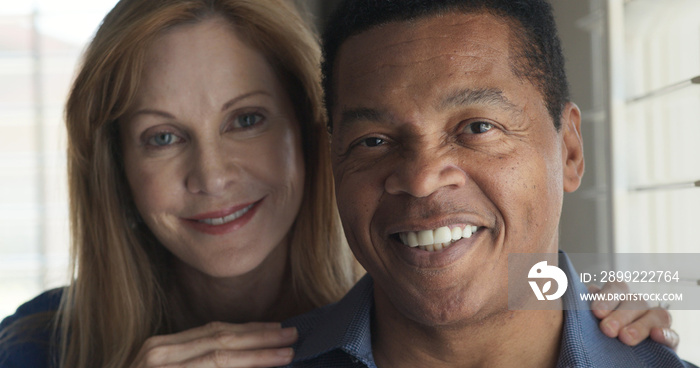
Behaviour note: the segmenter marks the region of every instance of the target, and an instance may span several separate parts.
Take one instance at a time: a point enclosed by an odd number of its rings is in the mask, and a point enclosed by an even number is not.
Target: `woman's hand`
[[[675,350],[679,342],[679,335],[671,327],[671,314],[666,310],[658,307],[649,309],[648,303],[641,301],[625,301],[621,303],[617,301],[592,301],[591,308],[595,316],[601,320],[599,327],[606,336],[619,338],[624,343],[630,346],[634,346],[650,336],[655,341]],[[606,283],[601,291],[597,286],[589,286],[589,293],[624,293],[630,290],[625,282]]]
[[[206,325],[174,334],[154,336],[146,340],[131,366],[132,368],[161,367],[272,367],[288,364],[292,359],[294,350],[289,346],[297,340],[296,328],[281,328],[280,323],[258,323],[232,324],[220,322],[214,322]]]

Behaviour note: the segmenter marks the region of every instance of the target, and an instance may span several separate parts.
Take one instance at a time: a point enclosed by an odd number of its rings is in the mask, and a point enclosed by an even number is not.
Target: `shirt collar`
[[[581,301],[578,295],[588,293],[585,285],[578,280],[577,274],[567,255],[563,251],[559,251],[559,267],[566,274],[568,281],[568,285],[566,293],[562,296],[562,301],[564,312],[560,350],[557,367],[587,367],[596,366],[591,361],[590,354],[583,343],[584,338],[591,338],[590,332],[600,332],[597,328],[597,321],[590,311],[586,310],[587,306],[585,301]],[[586,331],[591,324],[596,327],[594,331]]]
[[[339,302],[323,308],[322,312],[310,330],[306,333],[307,337],[295,349],[295,361],[306,360],[337,349],[344,351],[369,366],[373,366],[371,335],[371,328],[370,323],[374,300],[373,295],[373,281],[369,275],[365,275]]]

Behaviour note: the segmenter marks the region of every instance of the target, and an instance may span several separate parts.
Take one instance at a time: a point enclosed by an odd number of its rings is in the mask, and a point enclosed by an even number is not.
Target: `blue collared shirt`
[[[371,329],[374,299],[373,294],[373,282],[370,276],[366,274],[341,301],[285,321],[284,326],[297,326],[299,333],[299,339],[295,346],[295,359],[289,367],[315,367],[332,368],[361,367],[376,368],[372,352]],[[575,296],[587,292],[585,286],[579,281],[576,272],[565,254],[559,266],[568,276],[570,291],[562,297],[565,308],[562,339],[557,367],[566,368],[590,367],[679,368],[690,368],[695,366],[682,360],[670,349],[648,339],[634,347],[630,347],[615,339],[607,337],[600,331],[596,317],[583,304],[572,309],[572,305],[588,303]]]

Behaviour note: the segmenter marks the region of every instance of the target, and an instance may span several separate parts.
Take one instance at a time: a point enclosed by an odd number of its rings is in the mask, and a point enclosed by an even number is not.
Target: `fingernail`
[[[285,348],[281,349],[278,349],[277,351],[277,355],[283,357],[288,357],[292,355],[293,353],[293,349],[291,348]]]
[[[619,329],[619,322],[615,320],[614,320],[606,322],[607,331],[608,330],[610,334],[615,335],[616,335]]]
[[[635,328],[629,327],[631,328],[626,328],[627,333],[635,340],[636,340],[638,336],[638,332]]]
[[[664,339],[665,341],[669,341],[671,340],[670,331],[668,329],[664,328],[663,330],[662,328]]]
[[[286,328],[281,330],[281,335],[284,337],[289,337],[296,336],[297,332],[297,331],[296,327],[289,327],[291,328]]]

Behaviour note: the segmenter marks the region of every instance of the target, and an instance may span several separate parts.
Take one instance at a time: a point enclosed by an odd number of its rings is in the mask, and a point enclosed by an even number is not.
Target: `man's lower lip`
[[[480,238],[481,232],[473,234],[471,238],[464,238],[457,241],[452,244],[447,248],[433,252],[422,250],[417,247],[410,247],[394,239],[394,243],[396,252],[401,259],[412,266],[420,268],[439,268],[448,266],[457,261],[467,253],[474,245],[478,238]]]
[[[195,220],[183,219],[185,225],[197,231],[211,235],[222,235],[239,229],[246,225],[254,216],[264,199],[259,201],[247,212],[242,216],[234,220],[224,224],[218,225],[212,225]]]

